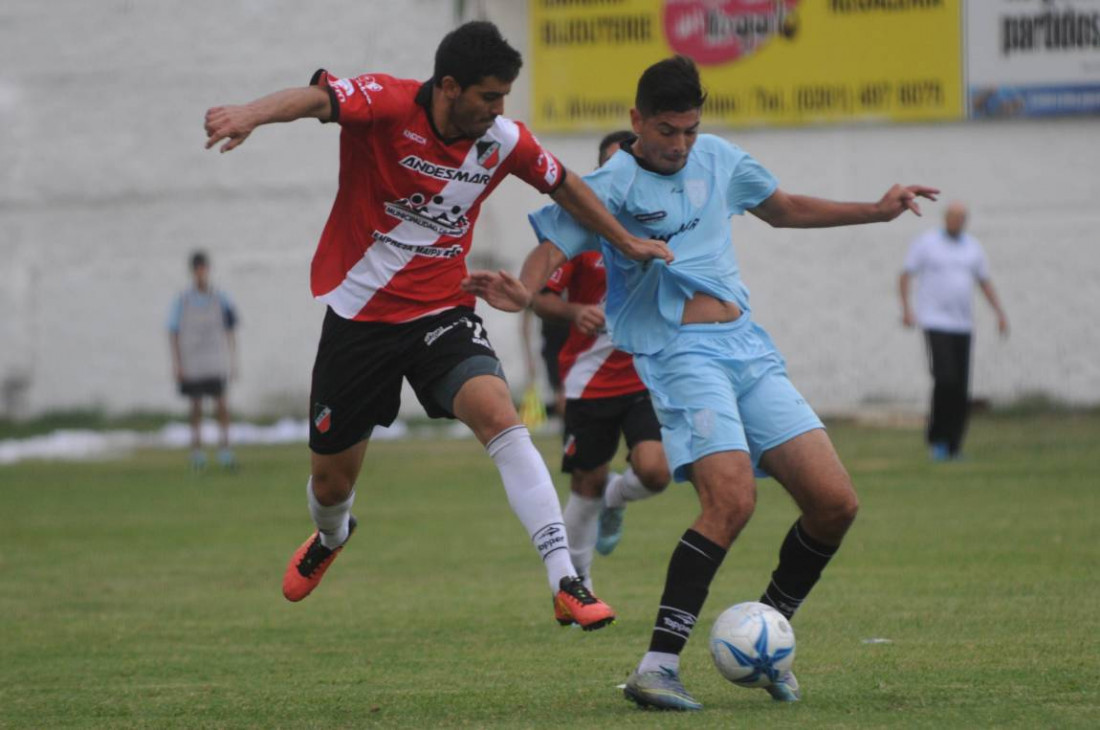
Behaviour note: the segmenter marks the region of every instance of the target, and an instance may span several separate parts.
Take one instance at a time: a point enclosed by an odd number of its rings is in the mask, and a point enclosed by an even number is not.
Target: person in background
[[[973,324],[972,317],[973,285],[975,281],[996,314],[1001,337],[1007,337],[1009,330],[1008,320],[993,286],[985,253],[978,240],[965,232],[968,212],[963,204],[953,201],[945,213],[945,227],[927,231],[912,242],[899,279],[899,291],[905,327],[918,326],[924,331],[933,386],[927,437],[931,459],[938,461],[959,458],[968,417],[970,366]],[[910,281],[914,276],[918,278],[915,310],[910,307]]]
[[[565,398],[559,366],[559,353],[569,336],[571,328],[569,322],[556,319],[539,317],[540,343],[539,354],[543,362],[547,381],[553,394],[552,402],[542,405],[542,416],[549,415],[563,416],[565,407]],[[529,394],[533,389],[537,394],[537,368],[531,338],[531,324],[535,316],[533,310],[527,309],[522,313],[520,325],[528,387],[524,397],[524,405],[528,406]],[[620,144],[634,135],[629,130],[619,130],[608,134],[600,142],[598,148],[598,166],[602,166],[619,148]],[[521,411],[521,416],[526,424],[529,420]],[[530,420],[541,423],[542,419],[535,417]]]
[[[530,428],[536,428],[542,425],[548,415],[560,417],[564,409],[564,399],[561,378],[558,368],[558,355],[569,333],[569,323],[543,319],[539,319],[539,356],[543,361],[546,380],[552,393],[552,400],[544,404],[538,383],[538,371],[531,334],[532,321],[536,318],[532,310],[525,310],[520,321],[527,384],[520,413],[521,420]]]
[[[645,386],[638,377],[630,354],[616,349],[606,328],[603,308],[607,293],[606,276],[600,252],[584,252],[557,269],[541,292],[532,299],[532,309],[546,322],[566,323],[568,335],[557,364],[563,381],[564,421],[562,471],[571,475],[570,496],[563,511],[573,564],[591,589],[591,569],[594,551],[608,556],[620,541],[626,504],[658,494],[666,488],[671,478],[661,439],[660,424]],[[623,130],[608,134],[599,145],[600,168],[635,134]],[[609,465],[617,450],[620,436],[626,439],[629,465],[622,474],[610,472]]]
[[[211,287],[209,258],[205,252],[197,251],[190,258],[192,286],[178,295],[170,313],[169,328],[174,377],[182,394],[190,399],[191,467],[200,472],[207,464],[201,438],[202,401],[205,396],[213,399],[220,430],[218,461],[223,468],[234,469],[237,463],[229,442],[229,417],[226,395],[227,381],[235,376],[237,357],[235,331],[238,321],[236,311],[226,293]]]

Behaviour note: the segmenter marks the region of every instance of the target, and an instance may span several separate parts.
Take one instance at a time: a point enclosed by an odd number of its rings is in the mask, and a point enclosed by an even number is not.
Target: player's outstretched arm
[[[552,273],[566,261],[566,257],[558,248],[548,241],[544,241],[525,258],[519,279],[505,271],[472,271],[461,283],[462,289],[483,299],[492,306],[503,311],[515,312],[523,309],[530,305],[532,297],[531,292],[539,291]]]
[[[907,210],[921,216],[917,199],[921,197],[935,201],[940,190],[931,187],[916,185],[902,186],[895,183],[879,201],[862,203],[844,202],[787,193],[777,189],[768,199],[749,211],[774,227],[793,227],[797,228],[828,227],[892,221]]]
[[[630,259],[640,261],[647,261],[653,259],[661,259],[670,263],[674,257],[667,245],[663,241],[642,239],[632,235],[620,224],[581,177],[567,170],[565,180],[551,195],[552,199],[572,216],[581,225],[605,238],[612,245]]]
[[[219,148],[222,153],[229,151],[240,145],[256,127],[271,123],[292,121],[303,118],[331,119],[332,111],[330,98],[327,92],[319,87],[312,86],[282,90],[243,105],[213,107],[205,113],[205,130],[208,136],[205,146],[208,150],[222,140],[228,140]]]

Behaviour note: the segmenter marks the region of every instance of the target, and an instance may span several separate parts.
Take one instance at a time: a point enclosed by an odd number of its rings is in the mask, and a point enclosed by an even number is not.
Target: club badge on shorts
[[[313,421],[315,427],[319,433],[327,433],[331,427],[331,423],[332,413],[329,407],[317,402],[314,407]]]

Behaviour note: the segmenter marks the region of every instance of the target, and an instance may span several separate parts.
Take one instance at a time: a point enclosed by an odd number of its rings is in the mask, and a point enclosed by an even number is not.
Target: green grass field
[[[1100,416],[979,419],[972,426],[967,462],[928,464],[917,431],[835,425],[831,432],[862,496],[862,512],[845,546],[794,623],[804,702],[787,706],[725,683],[713,669],[704,644],[711,620],[727,605],[759,596],[795,510],[776,484],[762,481],[757,514],[727,558],[684,660],[685,684],[707,707],[702,714],[674,715],[639,712],[616,689],[645,649],[670,550],[696,512],[689,486],[628,509],[625,538],[615,554],[595,563],[596,590],[620,612],[617,625],[589,634],[556,626],[539,560],[509,510],[493,466],[474,440],[372,444],[356,507],[361,528],[316,593],[299,605],[280,597],[281,572],[290,553],[312,530],[304,500],[305,446],[244,450],[240,474],[188,475],[183,452],[145,452],[125,460],[89,463],[30,463],[0,468],[0,727],[536,727],[1100,727]],[[556,445],[548,436],[539,443],[553,460]]]

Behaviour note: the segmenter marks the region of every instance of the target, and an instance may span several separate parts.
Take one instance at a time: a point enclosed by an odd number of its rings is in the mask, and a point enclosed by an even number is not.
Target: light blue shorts
[[[799,435],[825,426],[788,379],[785,363],[768,334],[745,314],[732,323],[683,325],[677,336],[660,353],[634,356],[635,367],[649,391],[661,425],[664,447],[676,482],[688,481],[690,464],[707,455],[724,451],[748,451],[758,477],[769,476],[758,467],[761,456],[767,451]]]

